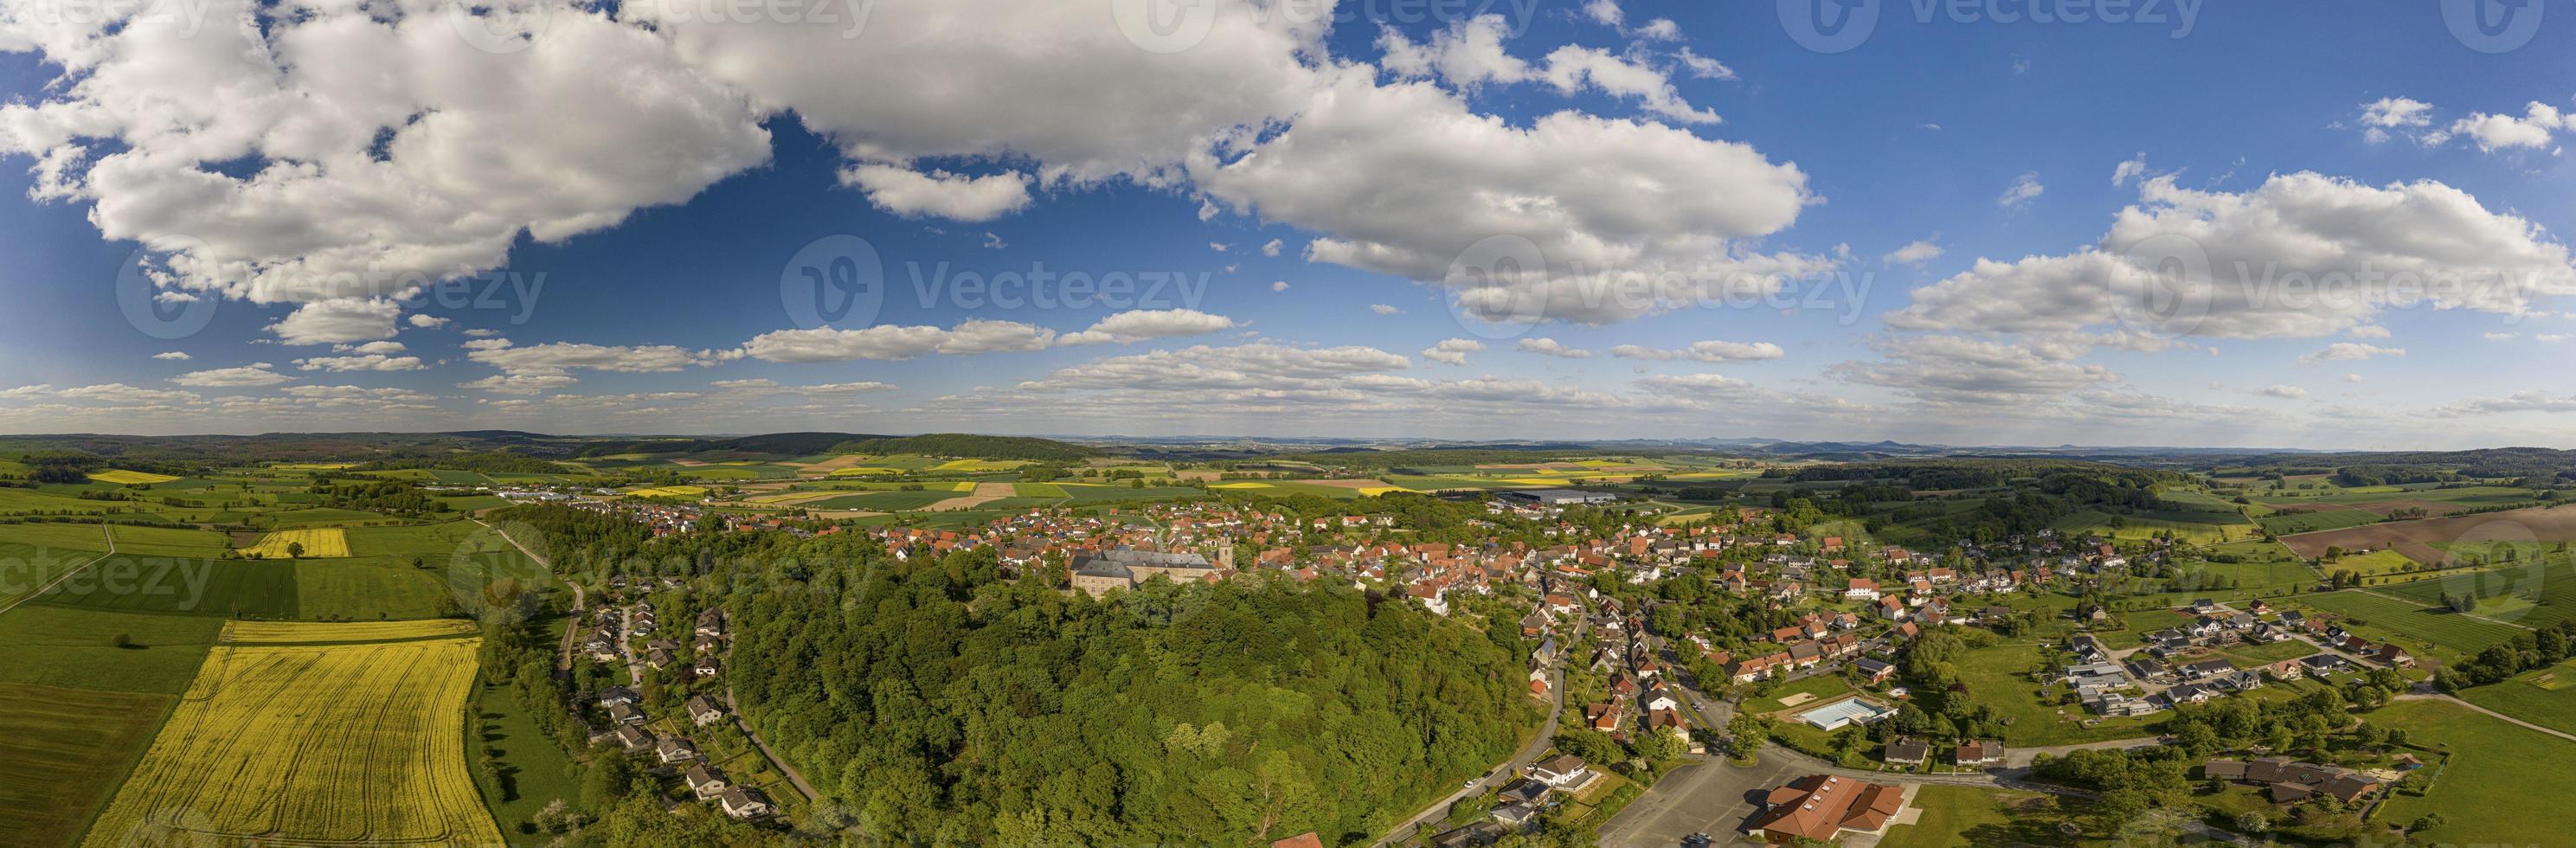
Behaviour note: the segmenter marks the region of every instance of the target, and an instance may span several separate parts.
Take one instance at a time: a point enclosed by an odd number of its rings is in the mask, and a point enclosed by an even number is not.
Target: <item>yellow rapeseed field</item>
[[[474,622],[462,619],[427,619],[403,621],[330,623],[322,622],[273,622],[228,620],[223,627],[221,641],[236,643],[285,643],[378,642],[474,633],[476,629]]]
[[[673,485],[658,487],[650,487],[627,490],[624,494],[640,497],[699,497],[705,495],[709,490],[703,487],[691,485]]]
[[[245,556],[255,553],[261,558],[284,559],[290,556],[288,545],[292,543],[301,544],[302,558],[347,557],[351,555],[344,532],[339,527],[273,531],[263,536],[257,544],[244,550]]]
[[[111,469],[103,471],[90,473],[86,475],[89,480],[123,485],[134,484],[155,484],[181,479],[174,476],[127,470]]]
[[[502,839],[472,784],[465,755],[464,707],[476,669],[478,639],[302,647],[215,645],[184,698],[82,844],[95,848],[148,844],[247,844],[257,838],[282,844],[360,843],[455,846],[499,845]]]

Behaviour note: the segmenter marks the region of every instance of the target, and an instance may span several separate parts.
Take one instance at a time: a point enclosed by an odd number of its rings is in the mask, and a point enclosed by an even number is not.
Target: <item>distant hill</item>
[[[902,437],[856,437],[830,447],[829,453],[893,454],[905,453],[981,459],[1049,461],[1072,461],[1103,455],[1103,451],[1096,448],[1041,438],[944,433]]]
[[[656,454],[734,451],[790,455],[807,455],[831,452],[850,452],[836,449],[838,445],[857,440],[883,439],[888,437],[874,435],[830,432],[791,432],[738,437],[599,440],[588,442],[578,453],[582,458],[632,453]]]
[[[555,474],[571,473],[572,469],[556,463],[508,451],[485,451],[401,456],[365,463],[350,469],[356,471],[379,471],[409,469],[435,469],[465,471],[480,473]]]

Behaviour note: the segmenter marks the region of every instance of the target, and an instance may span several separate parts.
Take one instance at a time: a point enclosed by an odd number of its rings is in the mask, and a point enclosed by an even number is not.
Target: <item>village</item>
[[[1527,695],[1550,713],[1550,731],[1519,756],[1396,828],[1390,839],[1444,846],[1486,844],[1572,810],[1593,827],[1620,828],[1623,802],[1658,790],[1650,761],[1744,760],[1751,751],[1815,767],[1807,774],[1771,773],[1770,801],[1741,810],[1734,836],[1754,841],[1880,834],[1907,821],[1911,787],[1974,775],[1985,782],[2022,781],[2038,752],[2007,746],[2008,737],[2104,737],[2130,727],[2126,742],[2156,745],[2144,722],[2181,707],[2248,695],[2281,683],[2412,667],[2405,649],[2359,636],[2327,617],[2273,609],[2261,599],[2194,599],[2153,611],[2096,590],[2105,581],[2167,564],[2173,543],[2043,533],[1933,553],[1781,529],[1772,511],[1746,508],[1679,524],[1618,520],[1587,501],[1495,497],[1467,521],[1487,542],[1431,542],[1386,511],[1305,517],[1256,503],[1190,502],[1083,511],[1038,508],[965,529],[838,524],[813,528],[789,519],[720,514],[697,506],[574,499],[570,505],[650,525],[657,534],[694,532],[711,519],[727,530],[869,535],[900,559],[989,549],[1005,569],[1096,598],[1162,581],[1210,583],[1264,572],[1295,581],[1333,581],[1410,600],[1436,616],[1470,615],[1516,627],[1529,648]],[[2063,632],[2045,641],[2046,667],[2020,676],[2055,696],[2044,717],[1933,732],[1918,715],[1905,670],[1909,647],[1929,634]],[[646,671],[708,681],[721,674],[722,616],[710,608],[689,634],[663,635],[647,602],[598,611],[581,649],[602,663],[626,663],[637,686]],[[760,791],[728,783],[681,732],[653,732],[630,692],[602,694],[615,745],[675,771],[691,794],[741,818],[771,811]],[[2210,765],[2211,777],[2270,787],[2285,806],[2316,792],[2362,802],[2395,776],[2251,755]],[[1656,591],[1672,580],[1691,584],[1780,625],[1734,635],[1678,624]],[[684,706],[691,725],[735,729],[719,699],[697,693]],[[1590,731],[1614,746],[1592,751],[1563,751],[1560,728]],[[681,586],[679,577],[635,577],[638,590]],[[2127,627],[2131,614],[2174,622],[2156,629]],[[2029,720],[2057,722],[2066,732],[2034,732]],[[1714,840],[1699,827],[1672,838]],[[1762,730],[1743,736],[1746,717]]]

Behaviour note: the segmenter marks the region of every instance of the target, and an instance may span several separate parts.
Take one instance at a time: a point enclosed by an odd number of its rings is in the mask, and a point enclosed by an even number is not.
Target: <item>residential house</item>
[[[701,755],[692,742],[684,738],[674,736],[661,738],[656,744],[655,751],[661,763],[667,765],[699,759]]]
[[[736,819],[753,819],[769,815],[773,809],[759,790],[736,786],[724,790],[718,797],[720,807],[725,814]]]
[[[1569,790],[1583,785],[1592,779],[1593,773],[1580,758],[1567,754],[1560,754],[1533,765],[1530,777],[1554,789]]]
[[[684,780],[695,797],[701,801],[719,795],[731,786],[720,771],[704,764],[693,764],[684,773]]]
[[[694,695],[686,703],[685,708],[693,723],[699,726],[706,726],[723,720],[725,716],[723,708],[713,699],[705,695]]]

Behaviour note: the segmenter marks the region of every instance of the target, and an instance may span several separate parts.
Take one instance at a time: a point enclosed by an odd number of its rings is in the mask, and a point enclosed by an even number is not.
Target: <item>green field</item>
[[[2548,736],[2441,701],[2400,701],[2370,715],[2372,723],[2409,730],[2411,744],[2444,746],[2453,754],[2426,796],[2392,795],[2375,820],[2407,823],[2428,812],[2441,812],[2447,824],[2415,837],[2424,844],[2555,845],[2567,839],[2565,821],[2552,814],[2534,814],[2534,800],[2576,798],[2576,775],[2564,766],[2576,760],[2576,742]]]
[[[23,683],[124,692],[176,695],[184,692],[221,628],[220,618],[132,613],[59,607],[30,603],[0,615],[0,644],[11,648],[10,661],[0,664],[0,683]],[[126,636],[134,647],[117,648],[113,642],[118,635]]]
[[[2427,604],[2438,604],[2443,594],[2473,594],[2482,600],[2477,613],[2535,627],[2546,626],[2576,616],[2576,565],[2556,555],[2545,563],[2527,558],[2518,563],[2477,570],[2446,571],[2439,576],[2391,586],[2378,591]]]
[[[2145,510],[2132,513],[2116,514],[2095,510],[2082,510],[2055,521],[2049,526],[2063,534],[2098,534],[2124,539],[2142,539],[2164,534],[2191,541],[2209,543],[2243,539],[2253,534],[2256,526],[2237,513],[2210,513]]]
[[[2396,550],[2379,550],[2367,554],[2349,555],[2322,563],[2319,567],[2326,572],[2349,571],[2366,576],[2374,576],[2401,572],[2422,567]]]
[[[98,558],[100,554],[88,551],[65,550],[14,543],[0,543],[0,607],[6,607],[31,596],[62,574]]]
[[[151,741],[174,698],[164,695],[123,693],[11,683],[0,684],[0,760],[10,765],[0,772],[0,844],[19,846],[70,845],[77,840]]]
[[[2309,511],[2283,512],[2261,518],[2259,522],[2264,529],[2276,535],[2281,535],[2337,529],[2375,523],[2383,520],[2379,514],[2357,509],[2326,509]]]
[[[2349,590],[2338,592],[2301,596],[2297,601],[2314,608],[2343,615],[2367,626],[2426,641],[2462,654],[2473,654],[2491,645],[2510,639],[2520,631],[2510,626],[2411,604],[2406,601],[2366,591]]]
[[[479,684],[472,708],[480,718],[479,746],[500,750],[499,759],[511,769],[504,788],[487,779],[477,778],[487,805],[501,825],[505,836],[516,844],[541,845],[550,840],[521,834],[517,827],[558,798],[576,810],[580,804],[578,765],[530,719],[527,709],[509,689]]]
[[[247,617],[275,620],[362,620],[424,618],[438,615],[440,598],[451,597],[449,560],[445,557],[429,561],[429,569],[359,558],[327,560],[216,560],[126,556],[118,553],[31,601],[29,605],[218,617]],[[531,580],[534,572],[495,554],[474,558],[475,563],[495,563],[508,574]]]
[[[824,500],[806,502],[798,505],[811,509],[836,510],[859,510],[889,512],[918,509],[960,496],[956,491],[938,490],[872,492],[840,496]]]
[[[2548,668],[2536,669],[2498,683],[2468,689],[2460,694],[2462,698],[2483,707],[2526,721],[2576,734],[2576,660]]]

